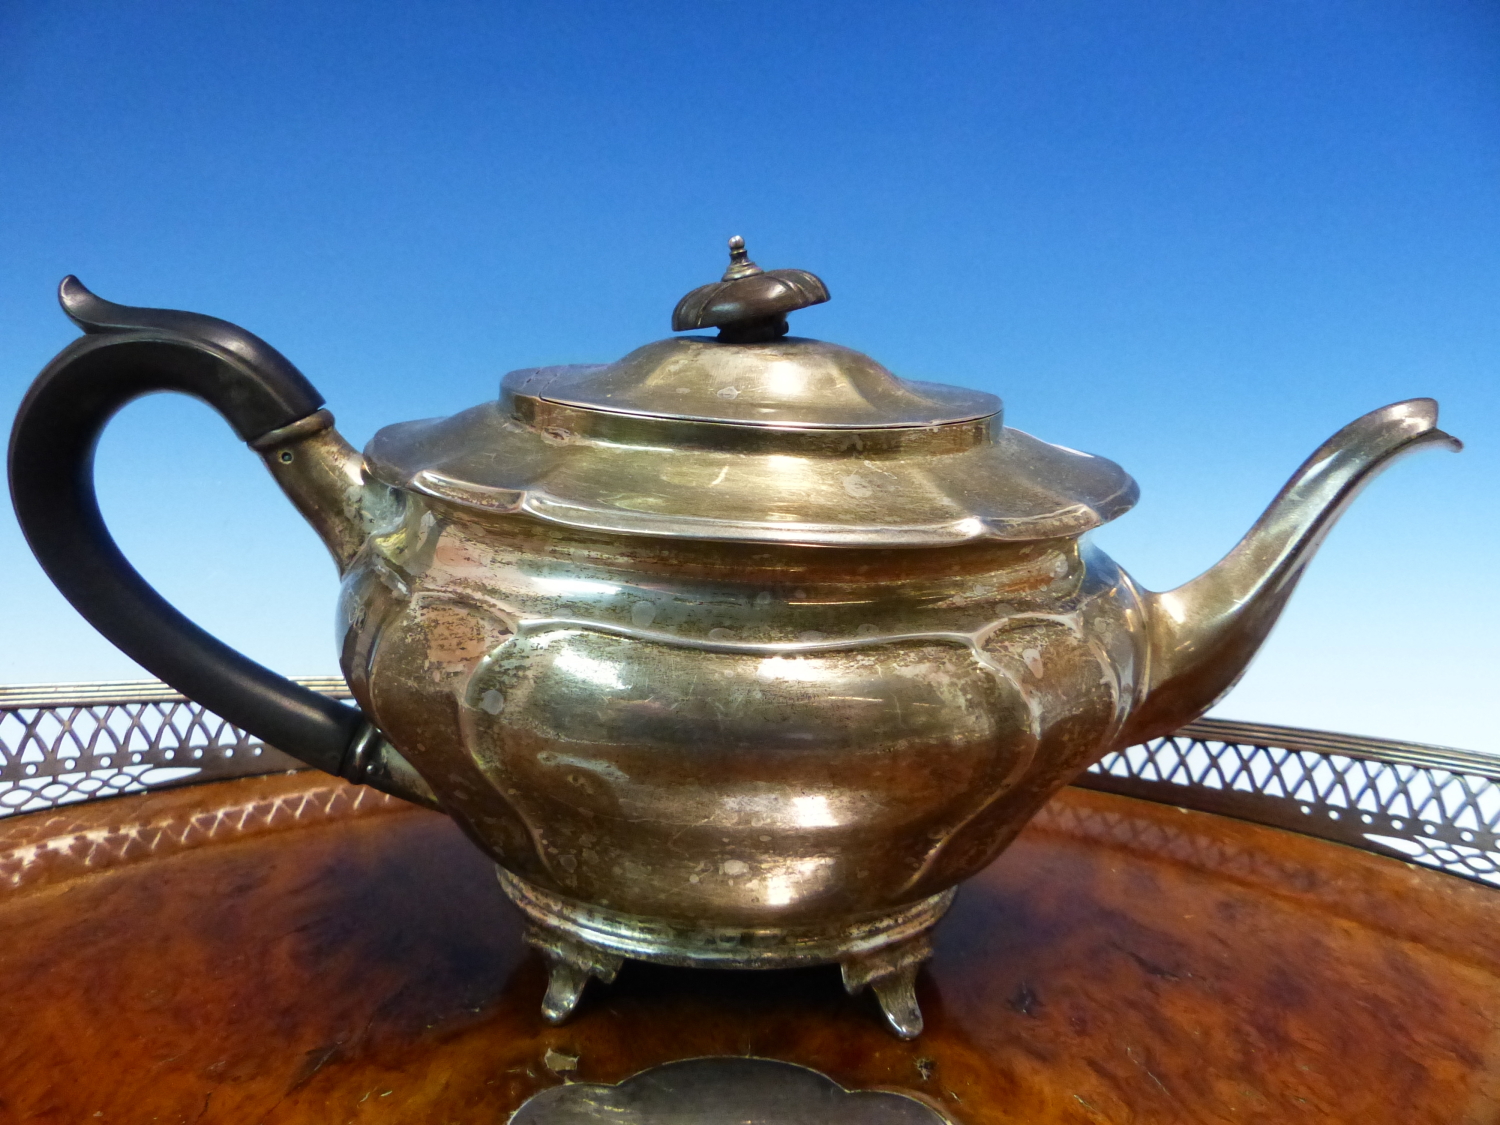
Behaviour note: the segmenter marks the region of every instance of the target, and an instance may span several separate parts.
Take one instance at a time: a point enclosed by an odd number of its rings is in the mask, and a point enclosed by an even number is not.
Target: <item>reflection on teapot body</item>
[[[1171,731],[1205,711],[1232,686],[1269,630],[1322,536],[1359,489],[1397,456],[1426,445],[1460,446],[1436,427],[1436,404],[1423,398],[1376,410],[1342,429],[1308,460],[1243,541],[1212,570],[1168,594],[1145,592],[1083,537],[1135,503],[1135,483],[1115,464],[1004,427],[999,399],[951,387],[903,381],[857,351],[785,335],[787,312],[828,298],[821,280],[800,270],[760,271],[736,239],[726,277],[683,298],[672,327],[721,331],[657,342],[607,366],[534,369],[506,376],[498,399],[448,418],[389,426],[359,455],[338,434],[317,393],[281,355],[247,332],[204,316],[110,305],[68,278],[61,303],[86,333],[41,374],[22,407],[11,442],[11,486],[20,521],[43,566],[80,611],[134,659],[189,696],[309,764],[443,810],[488,853],[554,969],[543,1012],[564,1019],[591,976],[611,980],[624,957],[746,969],[838,961],[851,992],[872,985],[899,1035],[921,1030],[912,983],[955,885],[990,862],[1056,790],[1109,751]],[[234,653],[177,615],[130,568],[105,532],[92,491],[92,445],[113,411],[134,396],[163,388],[199,395],[224,413],[328,545],[344,578],[338,614],[342,665],[360,710],[317,697]]]

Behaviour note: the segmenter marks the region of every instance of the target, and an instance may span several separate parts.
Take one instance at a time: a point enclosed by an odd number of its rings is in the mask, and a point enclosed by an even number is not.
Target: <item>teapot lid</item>
[[[521,514],[592,530],[685,538],[839,546],[933,546],[985,539],[1022,540],[1075,536],[1123,514],[1138,498],[1134,480],[1109,460],[1046,443],[1002,424],[1002,400],[987,393],[899,378],[865,354],[835,344],[787,336],[787,313],[830,299],[826,284],[806,270],[761,270],[738,237],[730,240],[731,263],[721,280],[692,290],[675,307],[673,330],[718,328],[718,336],[674,337],[646,345],[612,364],[524,369],[504,376],[499,399],[448,418],[399,424],[379,431],[365,452],[368,471],[386,483],[475,509]]]

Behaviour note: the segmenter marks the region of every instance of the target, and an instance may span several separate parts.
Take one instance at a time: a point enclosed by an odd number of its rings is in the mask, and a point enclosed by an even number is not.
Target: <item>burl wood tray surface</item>
[[[850,1088],[895,1088],[922,1096],[961,1123],[1236,1122],[1484,1123],[1500,1121],[1500,891],[1282,831],[1102,793],[1068,789],[994,866],[962,890],[919,987],[928,1031],[911,1044],[891,1037],[868,997],[846,998],[834,968],[772,973],[720,973],[628,965],[613,988],[593,985],[576,1020],[550,1029],[537,1016],[546,976],[481,855],[444,818],[309,773],[256,778],[100,802],[0,821],[0,1121],[67,1124],[412,1122],[497,1125],[534,1092],[567,1078],[608,1083],[668,1060],[704,1055],[754,1055],[810,1065]]]

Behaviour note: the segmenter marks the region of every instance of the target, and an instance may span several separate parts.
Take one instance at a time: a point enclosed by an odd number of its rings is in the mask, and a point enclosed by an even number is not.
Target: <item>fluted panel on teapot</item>
[[[937,566],[913,552],[860,552],[857,566],[828,552],[712,545],[661,547],[472,517],[413,499],[399,526],[374,539],[346,581],[345,659],[352,688],[393,743],[418,767],[450,813],[505,866],[549,891],[631,914],[767,926],[891,909],[941,892],[989,860],[1014,834],[1017,809],[1033,807],[1105,751],[1134,695],[1133,588],[1107,560],[1066,541],[963,549]]]
[[[1141,662],[1131,626],[1142,610],[1134,585],[1106,556],[1086,548],[1080,554],[1077,588],[1046,612],[1015,612],[997,620],[978,642],[985,662],[1014,683],[1026,706],[1027,732],[1034,748],[1027,768],[1009,784],[976,791],[972,812],[935,846],[910,891],[927,894],[954,884],[987,865],[1016,835],[1029,818],[1059,789],[1109,749],[1137,700]]]
[[[340,615],[345,673],[355,696],[392,742],[416,760],[418,769],[437,793],[442,806],[496,859],[522,873],[540,874],[535,847],[528,828],[502,794],[493,791],[464,748],[460,700],[475,665],[511,633],[506,623],[479,605],[442,592],[420,591],[413,595],[386,565],[355,569],[345,582]]]
[[[976,790],[1005,784],[1029,762],[1031,747],[1002,733],[1024,715],[1025,703],[1011,685],[981,666],[966,646],[901,641],[842,650],[788,654],[716,652],[570,627],[531,633],[500,648],[474,678],[465,715],[472,752],[497,786],[512,786],[525,795],[527,820],[539,826],[545,864],[557,889],[613,909],[685,918],[706,915],[747,924],[799,920],[822,911],[856,912],[895,904],[934,840],[948,833]],[[491,716],[484,702],[504,698],[504,710]]]

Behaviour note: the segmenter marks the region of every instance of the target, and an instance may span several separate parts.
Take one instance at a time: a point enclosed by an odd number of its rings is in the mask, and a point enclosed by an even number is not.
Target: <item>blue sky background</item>
[[[1215,713],[1495,750],[1500,586],[1500,9],[1488,2],[1063,0],[1029,3],[312,3],[0,2],[0,408],[9,418],[34,373],[75,334],[54,304],[55,283],[69,271],[113,301],[194,309],[239,322],[277,345],[314,380],[356,445],[388,422],[451,412],[491,396],[503,371],[533,364],[609,360],[666,332],[675,299],[721,270],[724,238],[741,232],[762,265],[812,268],[830,283],[832,303],[797,315],[796,331],[860,347],[903,375],[982,387],[1004,396],[1011,425],[1121,461],[1142,483],[1142,504],[1097,538],[1144,583],[1160,590],[1192,577],[1231,546],[1302,459],[1334,430],[1365,411],[1414,394],[1436,396],[1464,455],[1428,454],[1397,465],[1344,517],[1249,676]],[[109,430],[98,460],[105,511],[128,555],[184,611],[255,657],[291,674],[333,672],[333,567],[258,465],[205,406],[161,396],[132,405]],[[0,523],[0,683],[139,676],[140,672],[79,620],[39,573],[8,514]]]

